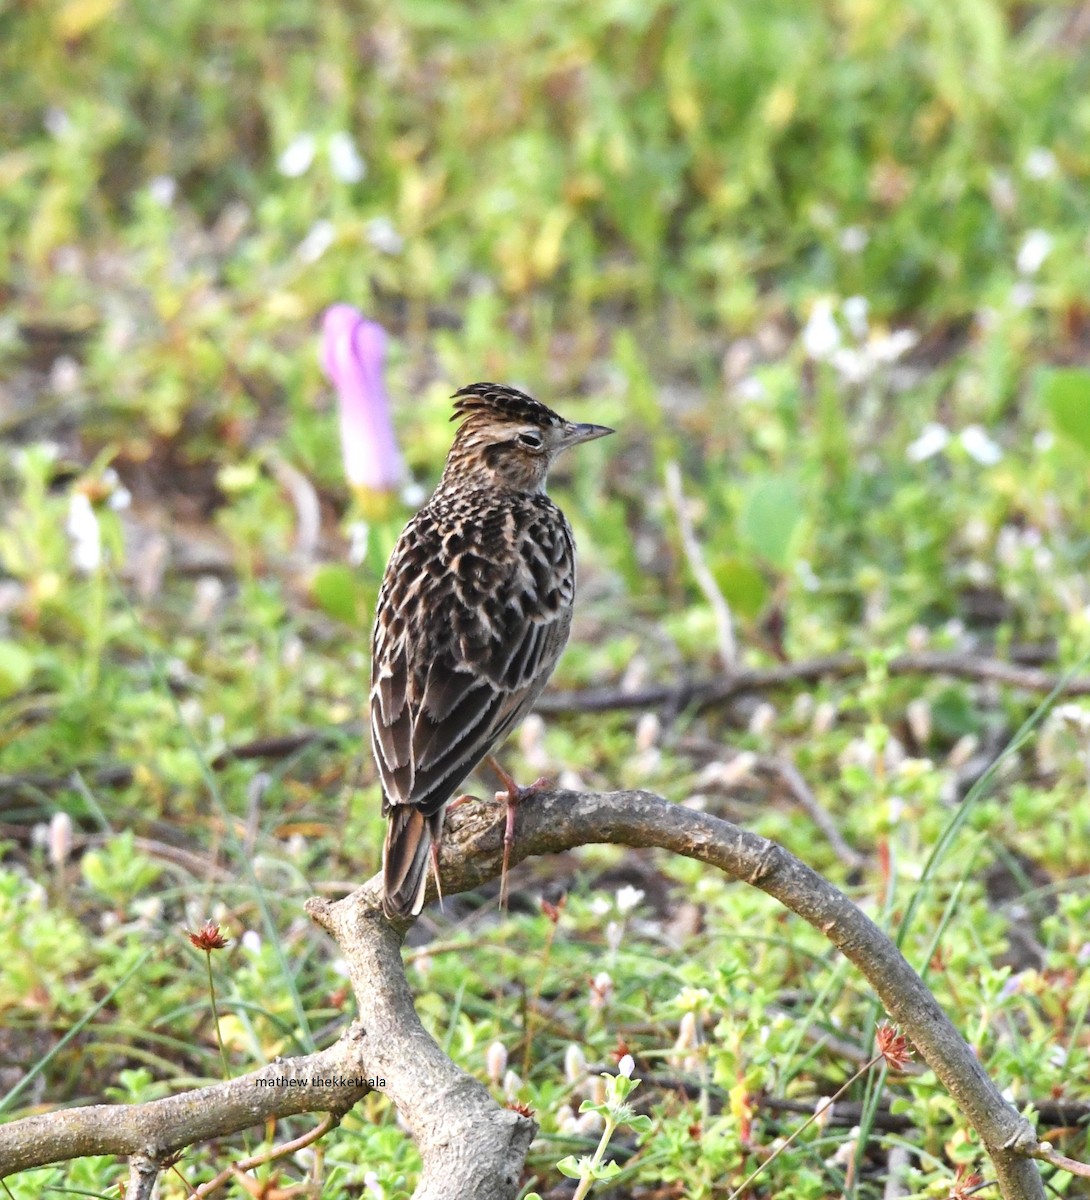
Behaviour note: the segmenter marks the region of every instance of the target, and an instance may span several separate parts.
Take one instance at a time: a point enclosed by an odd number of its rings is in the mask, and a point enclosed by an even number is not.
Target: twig
[[[672,460],[666,463],[665,472],[666,495],[674,512],[687,562],[695,580],[712,610],[716,626],[719,655],[722,668],[730,675],[737,665],[737,648],[731,610],[708,567],[689,515],[688,502],[683,492],[680,470],[677,462]]]
[[[308,564],[314,560],[321,529],[321,509],[317,493],[311,481],[293,465],[278,455],[272,453],[267,460],[268,468],[281,486],[288,494],[296,510],[296,538],[294,550],[295,557],[303,564]]]
[[[1090,1165],[1069,1158],[1059,1153],[1046,1141],[1041,1141],[1035,1149],[1029,1153],[1031,1157],[1047,1162],[1051,1165],[1078,1177],[1090,1178]]]
[[[648,687],[633,691],[611,688],[546,693],[537,700],[536,711],[547,715],[665,707],[708,706],[727,702],[741,695],[815,682],[824,678],[841,679],[865,675],[867,666],[863,659],[848,653],[757,669],[743,669],[730,676]],[[887,666],[891,675],[947,675],[973,682],[990,682],[1022,689],[1035,694],[1049,694],[1061,681],[1063,675],[966,653],[930,652],[898,656]],[[1069,679],[1062,692],[1066,696],[1090,696],[1090,676]]]
[[[783,757],[761,755],[756,759],[756,766],[769,772],[779,779],[794,800],[809,816],[822,832],[839,858],[849,869],[857,870],[866,862],[865,857],[848,845],[829,813],[822,807],[793,762]]]
[[[238,1174],[294,1153],[317,1141],[337,1125],[340,1118],[327,1113],[322,1121],[312,1129],[296,1138],[232,1164],[212,1179],[199,1186],[194,1193],[198,1200],[202,1200],[217,1191]]]

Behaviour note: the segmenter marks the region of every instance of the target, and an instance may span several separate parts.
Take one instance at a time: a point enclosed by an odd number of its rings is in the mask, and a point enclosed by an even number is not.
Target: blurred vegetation
[[[220,1075],[202,958],[180,933],[212,915],[233,939],[213,960],[223,1040],[233,1072],[333,1039],[350,1008],[329,944],[302,917],[303,898],[366,878],[379,862],[378,788],[362,734],[370,612],[385,556],[415,497],[363,528],[341,474],[334,401],[317,368],[316,318],[331,302],[353,303],[391,330],[393,414],[418,484],[431,487],[449,441],[449,393],[475,378],[519,383],[567,413],[619,428],[561,466],[554,491],[573,520],[581,550],[580,615],[557,687],[702,677],[718,669],[715,616],[688,560],[663,473],[675,461],[706,567],[732,606],[747,666],[850,649],[867,658],[865,677],[751,698],[720,709],[533,720],[507,754],[512,768],[603,789],[639,784],[730,817],[780,841],[842,885],[902,943],[992,1074],[1020,1106],[1090,1105],[1090,765],[1086,703],[1037,711],[1038,696],[935,677],[890,677],[885,663],[906,649],[946,649],[1084,671],[1090,654],[1090,58],[1085,7],[997,0],[579,4],[204,0],[9,0],[0,10],[0,830],[0,1110],[6,1118],[66,1103],[149,1099]],[[612,1141],[614,1195],[725,1197],[802,1118],[771,1101],[814,1105],[870,1058],[877,1008],[845,963],[769,901],[685,861],[597,847],[521,869],[509,919],[484,896],[423,920],[411,969],[423,1017],[456,1060],[487,1079],[490,1044],[507,1048],[496,1091],[535,1108],[541,1128],[526,1189],[560,1187],[556,1162],[596,1146],[593,1075],[629,1049],[651,1133]],[[849,1125],[819,1121],[758,1180],[753,1195],[878,1197],[893,1146],[908,1147],[910,1195],[945,1197],[959,1165],[988,1166],[930,1072],[853,1084]],[[320,1177],[323,1197],[408,1195],[417,1159],[382,1095],[371,1096],[313,1156],[281,1163],[285,1178]],[[792,760],[864,865],[845,864],[788,796],[770,792],[742,752]],[[123,1167],[94,1159],[6,1180],[18,1200],[59,1187],[113,1195]],[[241,1152],[242,1141],[191,1150],[178,1169],[197,1183]],[[1066,1154],[1090,1158],[1086,1122],[1042,1121]],[[277,754],[230,755],[228,749],[306,729],[321,737]],[[973,785],[1031,715],[1031,735],[981,787]],[[321,515],[316,539],[301,536],[311,499]],[[1057,1195],[1082,1195],[1069,1175],[1051,1174]],[[538,903],[570,893],[555,923]]]

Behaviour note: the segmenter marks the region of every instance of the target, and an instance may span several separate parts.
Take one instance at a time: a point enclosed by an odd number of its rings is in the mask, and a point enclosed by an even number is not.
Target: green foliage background
[[[1088,462],[1090,458],[1090,70],[1085,12],[1065,4],[922,0],[540,3],[9,0],[0,6],[0,1088],[5,1118],[66,1103],[147,1099],[215,1077],[221,1070],[200,961],[179,931],[214,915],[234,940],[214,961],[222,1032],[234,1072],[334,1038],[348,1003],[329,946],[301,917],[304,897],[365,878],[379,860],[378,790],[361,731],[370,610],[386,553],[410,506],[371,516],[367,554],[346,569],[354,510],[340,468],[333,400],[316,364],[316,320],[328,303],[350,301],[391,330],[393,416],[417,482],[434,483],[448,442],[449,393],[474,378],[505,379],[619,433],[565,462],[554,487],[581,545],[581,615],[557,687],[702,677],[717,670],[715,617],[687,559],[663,472],[676,461],[707,568],[732,606],[747,666],[850,650],[866,658],[866,674],[710,711],[551,718],[509,751],[519,773],[574,772],[585,787],[647,786],[773,835],[837,881],[893,933],[1015,1103],[1090,1105],[1088,710],[1082,702],[1037,715],[1032,736],[982,789],[968,791],[1041,699],[1017,691],[886,671],[894,654],[924,647],[1084,670],[1090,650]],[[458,1061],[483,1075],[491,1042],[508,1049],[507,1094],[535,1108],[541,1128],[526,1189],[558,1186],[556,1161],[598,1140],[573,1111],[594,1091],[567,1047],[603,1067],[621,1039],[635,1056],[651,1134],[613,1147],[622,1167],[610,1194],[724,1197],[800,1119],[765,1102],[829,1096],[869,1055],[876,1008],[858,978],[772,903],[684,862],[593,848],[524,870],[509,919],[482,901],[423,922],[440,943],[412,960],[422,1015]],[[852,1124],[816,1127],[771,1166],[752,1194],[879,1196],[891,1147],[910,1147],[910,1195],[946,1196],[959,1163],[987,1164],[930,1073],[883,1081],[873,1073],[851,1089]],[[415,1152],[375,1095],[311,1158],[282,1164],[286,1178],[320,1177],[323,1197],[409,1194]],[[863,865],[851,868],[743,752],[792,759]],[[113,1195],[121,1165],[88,1160],[7,1180],[19,1200],[59,1187]],[[106,565],[86,573],[74,564],[66,524],[75,494],[88,496],[100,520]],[[317,489],[323,533],[309,558],[298,553],[293,471]],[[224,749],[305,729],[322,737],[285,754],[237,760]],[[242,1143],[193,1149],[179,1169],[196,1183],[242,1152]],[[1059,1139],[1067,1154],[1090,1158],[1084,1118]],[[571,893],[556,927],[538,908],[542,894]],[[957,833],[925,878],[927,856],[953,822]],[[57,845],[59,811],[74,821],[73,846]]]

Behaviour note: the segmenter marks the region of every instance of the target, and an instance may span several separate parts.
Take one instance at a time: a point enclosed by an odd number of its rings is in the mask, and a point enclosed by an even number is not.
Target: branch
[[[339,1072],[386,1079],[385,1090],[414,1132],[424,1162],[415,1200],[513,1200],[534,1128],[534,1123],[496,1105],[482,1085],[457,1068],[418,1023],[403,970],[399,946],[407,924],[392,925],[381,915],[381,879],[377,876],[337,903],[312,898],[306,909],[338,942],[347,960],[360,1018],[337,1044],[320,1054],[274,1064],[248,1076],[173,1098],[134,1106],[97,1106],[32,1117],[0,1127],[0,1174],[89,1153],[142,1154],[157,1162],[186,1145],[291,1113],[322,1111],[343,1113],[369,1089],[267,1089],[255,1087],[256,1078],[292,1074],[297,1077]],[[736,880],[759,887],[816,927],[860,969],[980,1136],[993,1161],[1006,1200],[1043,1200],[1041,1178],[1030,1156],[1043,1154],[1032,1125],[1006,1102],[929,991],[889,939],[841,892],[776,844],[715,817],[692,811],[640,790],[603,795],[551,791],[519,807],[513,861],[596,842],[662,848],[714,865]],[[503,807],[481,803],[462,806],[450,814],[440,860],[445,894],[473,889],[499,876],[502,858]]]
[[[727,702],[741,695],[771,690],[797,684],[815,683],[824,678],[843,679],[866,674],[866,661],[851,654],[838,654],[760,669],[744,669],[728,675],[670,685],[656,685],[632,691],[610,688],[546,693],[538,699],[535,710],[545,715],[662,707],[681,709],[694,705],[701,708]],[[924,652],[898,656],[887,665],[890,675],[947,675],[973,682],[992,682],[1039,694],[1048,694],[1064,679],[1063,675],[967,653]],[[1063,689],[1064,696],[1090,696],[1090,677],[1082,676],[1069,679]]]
[[[193,1144],[229,1135],[269,1121],[312,1111],[342,1114],[372,1089],[366,1085],[354,1088],[311,1086],[309,1080],[339,1077],[368,1079],[361,1031],[354,1026],[334,1045],[319,1053],[280,1060],[247,1075],[170,1097],[134,1105],[106,1104],[64,1109],[0,1125],[0,1177],[29,1168],[90,1155],[140,1156],[152,1163],[163,1165],[173,1154]],[[269,1080],[307,1080],[307,1086],[270,1085]]]
[[[856,965],[874,988],[890,1016],[901,1026],[982,1139],[994,1163],[1003,1194],[1009,1200],[1044,1197],[1039,1173],[1028,1157],[1039,1145],[1033,1126],[1005,1100],[927,988],[890,939],[839,890],[778,845],[720,819],[679,806],[649,792],[629,791],[604,795],[555,791],[541,794],[519,808],[512,862],[538,854],[557,853],[591,842],[666,849],[716,866],[733,879],[759,887],[818,929]],[[502,820],[493,805],[465,804],[451,813],[441,856],[442,887],[447,895],[477,887],[499,875],[502,858]],[[340,904],[367,909],[379,903],[380,885],[377,877]]]

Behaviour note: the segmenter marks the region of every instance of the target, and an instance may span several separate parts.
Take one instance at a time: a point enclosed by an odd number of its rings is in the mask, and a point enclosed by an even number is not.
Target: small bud
[[[978,736],[971,734],[964,734],[954,745],[948,755],[947,764],[950,768],[956,770],[966,765],[978,749],[979,743]]]
[[[565,1051],[564,1062],[565,1077],[568,1083],[573,1086],[581,1082],[586,1075],[587,1065],[585,1056],[581,1048],[576,1043],[570,1043]]]
[[[826,700],[816,706],[811,724],[811,730],[815,735],[822,736],[830,732],[836,722],[837,716],[837,708],[834,702]]]
[[[696,1013],[691,1010],[684,1013],[679,1024],[679,1032],[674,1048],[678,1051],[685,1051],[696,1047],[699,1043]]]
[[[518,1094],[523,1085],[520,1076],[512,1070],[507,1070],[504,1076],[502,1084],[504,1096],[507,1101],[512,1102],[518,1100]]]
[[[906,708],[906,720],[917,746],[926,746],[930,740],[932,731],[932,712],[930,703],[921,697],[911,701]]]
[[[564,1134],[573,1134],[576,1130],[577,1121],[575,1113],[570,1105],[564,1104],[557,1110],[556,1119],[557,1132]]]
[[[49,827],[48,847],[49,859],[53,866],[57,868],[63,867],[71,852],[73,837],[73,826],[71,818],[67,812],[59,811],[53,814]]]
[[[597,1111],[589,1111],[582,1114],[576,1119],[575,1130],[576,1134],[593,1135],[600,1133],[604,1125],[603,1117]]]
[[[637,752],[643,753],[653,748],[657,743],[661,733],[661,722],[657,714],[653,712],[645,712],[638,720],[635,733],[634,743]]]
[[[498,1085],[503,1077],[507,1066],[508,1056],[506,1048],[502,1042],[494,1041],[489,1046],[486,1053],[486,1068],[488,1077],[494,1084]]]
[[[768,734],[774,723],[776,716],[776,709],[766,701],[758,704],[751,717],[748,726],[748,731],[755,736],[763,737]]]
[[[632,1054],[625,1054],[618,1064],[618,1073],[626,1078],[631,1079],[634,1068],[634,1060]]]
[[[599,1009],[603,1008],[608,1004],[613,992],[613,982],[611,976],[605,971],[598,973],[590,983],[591,994],[590,999],[591,1008]]]

